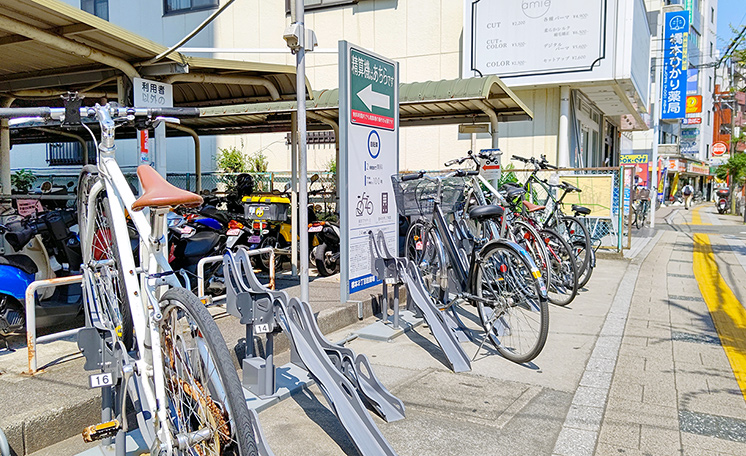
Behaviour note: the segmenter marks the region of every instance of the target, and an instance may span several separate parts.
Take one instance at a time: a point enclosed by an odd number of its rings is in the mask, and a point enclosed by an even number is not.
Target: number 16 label
[[[111,386],[113,384],[113,380],[112,373],[103,373],[101,374],[95,374],[90,376],[89,379],[90,387],[95,388],[107,386]]]

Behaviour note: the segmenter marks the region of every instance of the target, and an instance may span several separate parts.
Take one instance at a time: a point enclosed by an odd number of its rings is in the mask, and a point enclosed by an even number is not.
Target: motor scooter
[[[17,219],[0,226],[0,233],[4,234],[5,244],[5,251],[0,257],[0,336],[19,331],[25,327],[25,293],[27,288],[33,281],[79,274],[81,262],[80,243],[77,233],[77,217],[73,211],[63,210],[55,210]],[[82,306],[81,284],[68,285],[39,289],[36,307],[36,327],[41,328],[57,325],[73,318],[80,314]]]
[[[730,195],[730,188],[720,188],[715,191],[717,197],[716,202],[716,207],[719,213],[720,214],[725,214],[728,210],[728,203]]]

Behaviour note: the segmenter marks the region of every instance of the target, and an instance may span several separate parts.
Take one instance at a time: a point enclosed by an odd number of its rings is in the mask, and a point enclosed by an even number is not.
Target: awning
[[[453,124],[472,122],[489,122],[487,111],[492,110],[500,121],[530,120],[534,117],[531,111],[496,75],[487,77],[421,82],[400,84],[400,126]],[[203,108],[199,119],[184,119],[184,123],[202,134],[281,132],[290,131],[290,114],[296,110],[296,101],[243,104]],[[313,100],[307,103],[309,130],[329,129],[329,122],[338,123],[339,111],[339,96],[338,89],[314,91]]]
[[[208,106],[277,100],[289,100],[295,97],[295,66],[189,57],[175,52],[155,63],[151,60],[167,48],[63,2],[59,0],[0,0],[0,99],[15,98],[14,106],[61,105],[59,95],[71,90],[84,92],[92,102],[102,97],[117,99],[117,76],[125,76],[125,83],[135,76],[169,82],[174,86],[174,105],[179,106]],[[131,93],[128,87],[124,87],[126,93]]]

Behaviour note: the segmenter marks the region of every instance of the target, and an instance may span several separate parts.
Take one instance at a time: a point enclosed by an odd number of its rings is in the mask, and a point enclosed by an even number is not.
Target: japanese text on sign
[[[140,78],[134,78],[133,82],[134,100],[135,107],[173,107],[173,94],[171,85],[155,81],[148,80]]]
[[[389,69],[375,63],[371,66],[370,60],[364,57],[352,54],[351,57],[351,71],[352,75],[366,79],[372,82],[376,82],[393,88],[394,82],[394,75],[388,73]]]
[[[673,119],[684,118],[686,109],[686,94],[688,59],[687,50],[689,23],[688,13],[684,11],[668,12],[665,16],[663,76],[661,107],[661,119]]]

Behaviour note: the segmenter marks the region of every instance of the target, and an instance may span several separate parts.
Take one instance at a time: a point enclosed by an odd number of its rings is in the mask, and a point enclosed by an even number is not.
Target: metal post
[[[3,194],[11,194],[11,183],[10,160],[10,138],[9,119],[0,119],[0,185]]]
[[[655,198],[651,200],[650,217],[650,227],[655,228],[655,218],[656,206],[658,199],[658,147],[660,131],[661,99],[661,86],[663,66],[663,24],[665,15],[665,11],[662,7],[659,15],[657,36],[660,49],[655,54],[657,58],[654,60],[659,67],[655,72],[655,95],[654,100],[655,106],[653,118],[653,136],[651,164],[652,164],[651,180],[651,192]]]
[[[155,140],[156,144],[155,151],[155,158],[154,162],[156,171],[165,178],[167,177],[166,134],[166,122],[157,122],[155,128]]]
[[[557,163],[560,168],[570,168],[569,128],[570,108],[570,86],[564,85],[560,87],[560,113],[558,139]]]
[[[38,289],[82,282],[82,275],[75,275],[64,277],[34,281],[27,288],[25,294],[27,345],[29,374],[35,374],[37,370],[36,349],[37,340],[36,333],[36,303],[35,294]],[[38,341],[51,341],[77,333],[81,328],[64,331],[59,333],[47,335],[39,338]]]
[[[298,129],[300,149],[299,172],[300,197],[298,207],[299,211],[300,257],[300,279],[301,301],[309,302],[309,267],[308,244],[308,218],[307,207],[308,203],[307,174],[306,109],[305,100],[306,96],[305,77],[305,36],[304,13],[304,0],[295,0],[296,22],[299,27],[300,38],[301,42],[296,55],[297,66],[296,77]]]
[[[297,119],[297,111],[291,114],[291,212],[291,268],[293,277],[298,275],[298,218],[299,214],[298,207],[298,142]]]

